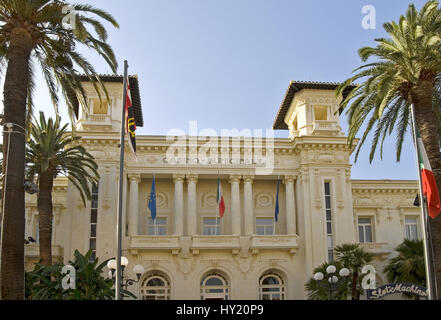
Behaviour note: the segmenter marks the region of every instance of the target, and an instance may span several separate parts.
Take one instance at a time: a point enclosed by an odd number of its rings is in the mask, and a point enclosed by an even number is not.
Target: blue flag
[[[155,177],[153,177],[153,180],[149,199],[148,206],[151,212],[151,216],[152,220],[155,220],[156,216],[156,200],[155,181]]]
[[[280,180],[278,180],[277,185],[277,193],[276,198],[275,215],[275,222],[278,222],[279,208],[279,188]]]

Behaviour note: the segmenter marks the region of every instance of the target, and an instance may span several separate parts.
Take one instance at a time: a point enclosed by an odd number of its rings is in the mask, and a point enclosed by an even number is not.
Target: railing
[[[338,123],[335,121],[323,121],[315,120],[313,123],[313,132],[318,132],[322,131],[327,132],[339,132],[340,130]]]
[[[26,245],[25,246],[25,257],[30,258],[34,258],[39,257],[40,253],[39,250],[39,244],[28,244]],[[57,245],[52,245],[52,256],[58,258],[64,257],[63,256],[63,249],[61,246]]]
[[[258,236],[260,235],[247,236],[229,235],[210,236],[206,235],[180,236],[175,235],[157,236],[139,235],[130,237],[130,241],[129,250],[133,253],[140,251],[172,250],[176,254],[180,251],[188,251],[198,252],[201,250],[231,250],[236,253],[243,249],[250,250],[254,252],[261,250],[278,249],[287,250],[291,253],[295,253],[298,249],[298,236],[292,235]]]

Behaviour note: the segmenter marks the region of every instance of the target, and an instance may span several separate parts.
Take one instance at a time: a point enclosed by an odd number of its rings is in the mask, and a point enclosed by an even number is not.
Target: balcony
[[[165,236],[154,236],[142,235],[140,236],[131,236],[130,241],[129,250],[131,254],[137,255],[139,252],[154,251],[170,251],[174,255],[180,254],[178,252],[191,253],[197,255],[202,251],[206,250],[225,251],[230,251],[234,254],[251,251],[251,253],[256,254],[261,250],[284,250],[288,251],[292,254],[296,253],[298,249],[297,235],[286,235],[264,236],[255,235],[251,236],[226,235],[212,236],[204,235],[182,236],[171,235]]]
[[[155,250],[180,250],[180,245],[179,236],[170,235],[166,236],[156,236],[142,235],[140,236],[134,236],[130,237],[130,241],[129,250],[132,254],[137,254],[138,251]]]
[[[38,244],[32,243],[34,244],[29,244],[25,245],[25,257],[28,258],[39,258],[40,254],[39,248],[39,244]],[[57,245],[53,245],[52,248],[52,257],[55,259],[62,259],[63,257],[63,250],[61,246]]]
[[[312,134],[315,135],[332,135],[337,134],[341,131],[341,127],[339,126],[338,122],[334,121],[315,120],[313,123],[313,127]]]
[[[286,235],[264,236],[254,235],[251,240],[251,248],[255,250],[281,249],[285,249],[290,251],[290,253],[295,253],[298,249],[298,244],[297,242],[298,236],[294,235]]]
[[[193,238],[192,249],[216,249],[220,250],[224,249],[227,250],[240,249],[240,236],[227,235],[213,236],[199,235],[195,235],[191,238]]]

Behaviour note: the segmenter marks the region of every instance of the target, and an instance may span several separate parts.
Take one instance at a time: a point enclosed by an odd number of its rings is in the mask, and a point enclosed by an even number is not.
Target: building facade
[[[352,180],[350,156],[353,151],[340,127],[338,112],[340,98],[335,97],[335,84],[292,82],[274,122],[274,130],[289,130],[289,139],[276,139],[264,137],[137,136],[137,160],[127,151],[124,167],[123,228],[123,254],[129,261],[124,274],[134,279],[133,266],[140,263],[145,269],[140,281],[128,288],[141,299],[306,299],[304,285],[312,275],[314,268],[333,259],[335,246],[346,243],[359,243],[374,253],[378,285],[386,283],[381,271],[395,249],[405,238],[421,238],[420,210],[412,205],[418,190],[417,181]],[[109,102],[101,102],[91,84],[85,81],[84,86],[88,95],[89,109],[77,109],[77,133],[83,138],[79,141],[96,159],[101,177],[98,185],[94,186],[92,199],[85,208],[78,192],[65,176],[56,179],[53,195],[54,210],[53,259],[66,263],[71,260],[75,249],[83,253],[90,249],[101,261],[116,256],[116,233],[119,175],[119,138],[122,97],[122,77],[103,76],[109,95]],[[26,196],[26,235],[38,239],[38,215],[36,196]],[[131,77],[130,82],[137,126],[142,126],[142,111],[137,77]],[[153,175],[156,183],[157,218],[152,222],[148,205]],[[223,219],[217,217],[217,179],[220,178],[226,209]],[[38,259],[38,244],[27,244],[26,261],[28,270]],[[278,222],[274,219],[276,202],[279,206]]]

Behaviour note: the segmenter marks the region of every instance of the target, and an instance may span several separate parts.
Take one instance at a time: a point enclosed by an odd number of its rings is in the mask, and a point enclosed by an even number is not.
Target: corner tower
[[[289,138],[293,141],[296,137],[309,136],[344,136],[340,125],[339,116],[339,106],[343,97],[335,97],[335,90],[339,84],[335,83],[307,82],[301,82],[291,81],[273,126],[273,130],[289,130],[290,133]],[[350,90],[350,89],[345,92],[344,97]]]
[[[83,109],[76,95],[72,95],[71,98],[74,102],[75,107],[74,111],[77,119],[76,128],[78,131],[97,132],[119,132],[121,127],[121,114],[123,91],[123,76],[117,75],[99,75],[100,79],[104,84],[108,93],[109,99],[106,99],[106,94],[100,90],[101,101],[94,85],[87,76],[80,76],[80,80],[87,98],[88,107]],[[129,76],[132,102],[134,110],[136,126],[143,127],[143,121],[138,76]],[[96,86],[100,89],[100,85],[96,82]]]
[[[356,239],[353,210],[350,156],[353,150],[347,143],[347,138],[340,127],[339,109],[342,99],[350,92],[351,88],[344,92],[343,97],[336,97],[335,91],[339,84],[335,83],[303,82],[291,81],[273,126],[273,130],[289,130],[295,161],[298,165],[298,176],[296,180],[295,193],[298,216],[298,232],[303,252],[298,253],[305,256],[305,268],[309,276],[313,275],[312,270],[326,261],[333,261],[335,255],[334,251],[336,246],[346,243],[354,243]]]

